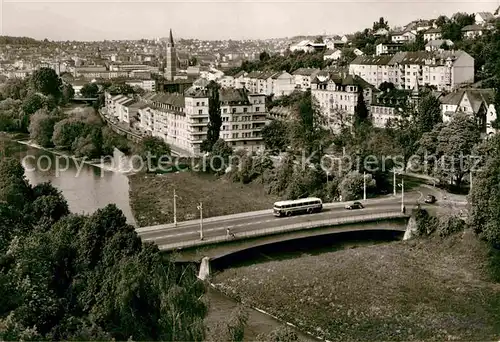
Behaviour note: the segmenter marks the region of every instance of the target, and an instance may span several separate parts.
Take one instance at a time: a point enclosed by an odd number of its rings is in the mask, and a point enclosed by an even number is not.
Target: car
[[[365,207],[359,202],[357,201],[350,204],[345,205],[345,209],[351,210],[356,209],[362,209]]]
[[[425,203],[432,204],[436,202],[437,201],[435,196],[431,195],[427,195],[427,197],[425,199]]]

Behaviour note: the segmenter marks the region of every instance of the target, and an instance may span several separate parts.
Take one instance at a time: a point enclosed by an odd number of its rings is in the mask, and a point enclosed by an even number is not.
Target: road
[[[231,232],[237,236],[239,233],[267,229],[278,228],[287,225],[325,220],[334,218],[361,217],[366,215],[388,213],[397,213],[401,211],[401,197],[388,197],[368,200],[364,201],[365,205],[365,209],[349,210],[344,209],[345,203],[337,203],[325,204],[323,211],[313,214],[297,215],[290,217],[274,217],[271,210],[245,214],[235,215],[209,219],[203,222],[203,234],[205,239],[209,239],[226,235],[226,229],[230,228]],[[139,229],[138,232],[143,241],[152,241],[159,245],[178,243],[186,241],[200,240],[200,220],[195,220],[186,222],[179,222],[177,226],[171,224]],[[405,193],[405,204],[407,208],[413,207],[422,194],[418,192],[412,192],[410,193]]]

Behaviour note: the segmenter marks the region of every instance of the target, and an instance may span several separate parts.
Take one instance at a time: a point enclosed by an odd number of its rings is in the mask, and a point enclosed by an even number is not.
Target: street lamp
[[[178,196],[176,195],[176,191],[174,188],[173,193],[173,208],[174,222],[174,226],[177,226],[177,219],[176,214],[177,216],[176,205],[176,199]]]
[[[366,201],[366,172],[364,172],[363,177],[364,189],[363,196],[363,200]]]
[[[401,174],[402,177],[401,182],[402,183],[398,184],[401,188],[401,194],[402,192],[401,201],[401,212],[404,213],[405,213],[404,198],[404,181],[403,174]]]
[[[197,207],[197,208],[200,212],[200,240],[202,240],[204,239],[203,234],[203,206],[201,201],[200,203]]]

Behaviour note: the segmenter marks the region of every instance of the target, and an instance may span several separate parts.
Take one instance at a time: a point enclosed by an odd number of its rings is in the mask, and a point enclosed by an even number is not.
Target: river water
[[[61,190],[68,203],[71,212],[90,214],[98,209],[114,203],[124,214],[129,224],[135,225],[135,220],[131,210],[129,198],[129,179],[124,173],[110,171],[109,168],[113,168],[112,164],[118,165],[122,163],[120,154],[115,152],[114,161],[108,161],[105,166],[109,169],[96,166],[22,144],[11,142],[6,142],[9,155],[19,157],[25,169],[25,176],[32,185],[50,181],[55,187]]]

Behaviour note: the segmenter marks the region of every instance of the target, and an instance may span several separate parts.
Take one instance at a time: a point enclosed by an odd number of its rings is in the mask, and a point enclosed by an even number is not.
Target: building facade
[[[457,51],[434,51],[400,52],[393,56],[362,56],[358,57],[350,64],[349,69],[350,73],[361,77],[378,88],[382,82],[388,82],[393,83],[397,88],[404,89],[413,89],[417,84],[429,86],[434,86],[439,90],[445,90],[450,91],[462,85],[474,83],[474,59],[464,51],[459,50]]]
[[[328,127],[336,132],[344,125],[351,125],[360,94],[362,92],[367,109],[369,110],[372,100],[374,87],[361,78],[357,76],[342,74],[336,74],[332,73],[321,80],[317,77],[313,81],[311,85],[311,94],[318,103],[323,117],[328,121]]]

